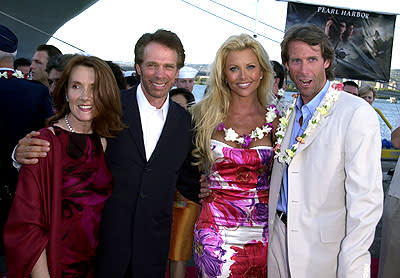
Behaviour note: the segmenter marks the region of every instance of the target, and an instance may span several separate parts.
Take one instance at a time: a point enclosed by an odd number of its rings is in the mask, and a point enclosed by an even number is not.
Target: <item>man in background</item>
[[[191,92],[193,91],[194,83],[194,79],[198,72],[198,70],[194,68],[186,66],[184,66],[179,70],[179,74],[177,78],[176,77],[175,86],[178,88],[184,88],[190,91]]]
[[[283,65],[276,61],[272,60],[271,63],[272,64],[275,75],[274,76],[274,80],[272,92],[274,98],[272,103],[275,104],[279,112],[279,115],[282,116],[286,111],[288,105],[289,105],[283,95],[284,91],[285,91],[284,86],[287,78],[286,77],[286,72]]]
[[[344,82],[343,83],[343,91],[345,91],[356,96],[358,96],[358,94],[359,86],[353,81],[346,81]]]
[[[46,69],[48,76],[49,90],[51,96],[57,84],[57,83],[61,76],[67,64],[74,55],[72,54],[60,54],[50,58],[47,64]]]
[[[29,75],[31,62],[29,59],[23,58],[19,58],[14,61],[14,69],[17,70],[21,71],[24,75],[28,76]]]
[[[56,47],[52,45],[49,45],[43,44],[38,46],[35,53],[34,54],[30,68],[32,76],[32,80],[38,81],[50,89],[50,85],[48,81],[48,74],[46,71],[46,67],[48,62],[51,57],[62,54],[60,50]]]

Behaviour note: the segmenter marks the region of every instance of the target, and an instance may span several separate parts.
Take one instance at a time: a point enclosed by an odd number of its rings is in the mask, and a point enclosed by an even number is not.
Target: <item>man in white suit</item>
[[[268,277],[320,278],[341,277],[370,277],[370,255],[368,250],[373,240],[375,228],[381,216],[383,202],[382,179],[380,159],[381,145],[379,124],[375,111],[362,99],[343,92],[330,82],[333,78],[334,53],[324,32],[315,25],[297,25],[288,30],[281,45],[281,54],[283,62],[289,70],[290,76],[300,93],[292,110],[288,110],[287,116],[282,118],[277,131],[277,154],[272,171],[269,206],[269,234]]]

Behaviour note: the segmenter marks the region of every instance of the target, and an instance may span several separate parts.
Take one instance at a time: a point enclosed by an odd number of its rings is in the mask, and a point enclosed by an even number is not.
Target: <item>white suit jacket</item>
[[[289,270],[292,278],[370,277],[370,255],[368,250],[373,241],[375,229],[383,211],[383,199],[382,176],[380,159],[381,153],[381,139],[378,118],[372,107],[362,99],[341,91],[339,98],[330,111],[321,121],[319,125],[310,136],[305,138],[305,143],[300,145],[288,168],[288,206],[287,239]],[[275,159],[271,179],[269,206],[269,221],[270,241],[275,236],[272,234],[277,204],[282,181],[284,165]],[[282,151],[288,147],[296,111],[293,111],[286,134],[282,142]],[[268,278],[273,278],[277,275],[270,272]]]

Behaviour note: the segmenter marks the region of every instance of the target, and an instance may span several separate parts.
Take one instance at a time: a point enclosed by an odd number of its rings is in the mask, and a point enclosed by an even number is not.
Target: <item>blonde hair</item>
[[[263,73],[263,77],[257,90],[258,101],[265,107],[271,102],[272,98],[273,77],[274,73],[267,53],[260,43],[247,34],[242,34],[229,37],[221,46],[218,50],[212,68],[209,81],[209,87],[205,98],[191,108],[192,115],[195,126],[194,148],[193,155],[197,161],[196,164],[203,170],[207,169],[212,164],[214,159],[210,145],[210,141],[219,124],[225,120],[230,105],[231,97],[230,89],[225,80],[224,71],[228,54],[232,51],[239,51],[247,49],[251,49],[257,57]]]
[[[376,96],[376,92],[375,88],[369,85],[364,85],[366,86],[361,87],[358,92],[359,93],[358,95],[359,97],[363,97],[364,95],[368,94],[369,91],[372,91],[373,95],[373,99],[375,100]]]

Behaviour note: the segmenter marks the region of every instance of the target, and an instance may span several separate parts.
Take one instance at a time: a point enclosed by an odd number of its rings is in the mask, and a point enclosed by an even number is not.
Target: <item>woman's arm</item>
[[[47,260],[46,249],[44,249],[35,265],[32,270],[31,276],[33,277],[31,278],[50,278],[49,270],[48,269]]]

